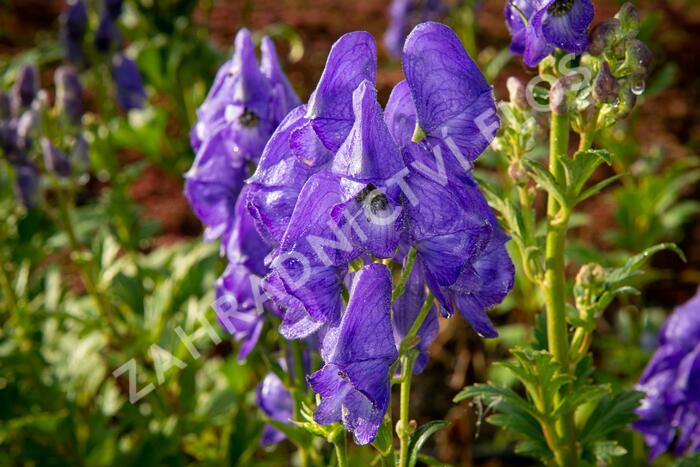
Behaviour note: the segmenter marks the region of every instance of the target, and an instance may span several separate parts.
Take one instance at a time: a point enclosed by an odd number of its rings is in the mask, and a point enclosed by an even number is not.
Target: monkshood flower
[[[238,355],[239,360],[244,360],[257,343],[264,323],[264,311],[278,312],[271,302],[263,300],[259,285],[260,279],[269,271],[263,262],[270,249],[258,234],[251,216],[245,207],[245,187],[241,196],[236,203],[235,210],[232,214],[234,220],[227,248],[228,266],[217,282],[215,307],[218,320],[225,329],[234,336],[235,340],[243,343]]]
[[[259,66],[255,53],[255,49],[250,33],[247,29],[241,29],[237,34],[235,41],[235,49],[232,58],[221,66],[206,98],[197,111],[198,120],[191,133],[191,145],[196,152],[206,139],[218,130],[219,126],[231,126],[235,131],[231,134],[236,138],[230,142],[237,147],[241,159],[256,161],[260,156],[265,145],[275,128],[288,112],[300,103],[281,69],[272,41],[268,38],[264,38],[261,47],[262,60]]]
[[[637,388],[647,394],[637,412],[640,418],[633,426],[643,434],[650,451],[649,455],[652,460],[664,452],[672,449],[675,455],[680,456],[700,452],[700,289],[691,300],[676,309],[669,317],[662,328],[659,337],[659,346],[640,379]]]
[[[340,421],[352,433],[357,444],[364,445],[373,441],[381,424],[390,399],[390,367],[398,356],[393,340],[390,316],[391,296],[391,276],[387,267],[381,264],[371,264],[359,270],[354,276],[348,304],[339,326],[326,332],[322,348],[322,355],[325,365],[307,378],[311,388],[323,397],[313,417],[318,424],[327,425]]]
[[[34,100],[39,89],[39,80],[37,68],[33,65],[24,65],[19,71],[13,86],[11,95],[13,112],[17,115],[23,109],[29,108]]]
[[[104,0],[104,9],[107,15],[114,21],[118,19],[122,12],[123,6],[123,0]]]
[[[272,419],[289,424],[289,420],[293,417],[293,400],[291,394],[284,385],[277,375],[269,372],[258,386],[257,391],[257,404],[264,414]],[[269,425],[265,425],[263,431],[261,442],[261,446],[268,446],[280,442],[286,438],[284,434],[275,428]]]
[[[80,123],[83,113],[82,87],[77,69],[69,65],[58,67],[54,74],[54,78],[56,90],[56,97],[55,104],[59,113],[66,116],[68,121],[75,125]]]
[[[15,189],[16,195],[21,204],[27,208],[32,208],[36,206],[39,191],[39,172],[35,165],[28,161],[21,161],[14,165],[15,171]]]
[[[235,218],[233,208],[248,175],[247,166],[250,162],[257,162],[264,147],[275,129],[289,111],[298,104],[298,99],[281,69],[271,39],[264,38],[261,47],[262,59],[259,67],[249,30],[243,29],[236,35],[234,56],[220,68],[206,99],[197,111],[198,121],[191,131],[191,144],[197,155],[194,164],[186,175],[185,193],[194,211],[206,226],[205,237],[209,241],[222,237],[222,252],[226,250]]]
[[[523,55],[525,63],[529,66],[534,67],[544,58],[549,55],[557,48],[571,53],[580,54],[588,48],[588,29],[594,15],[594,8],[591,0],[508,0],[505,7],[505,17],[512,36],[510,49],[514,54]]]
[[[60,16],[60,39],[65,50],[67,59],[72,63],[78,65],[82,63],[84,59],[83,40],[87,29],[88,17],[86,5],[83,0],[73,0],[68,2],[66,8]]]
[[[426,299],[425,279],[421,263],[417,261],[410,275],[404,293],[392,304],[392,321],[394,338],[398,349],[398,347],[413,325]],[[421,373],[429,361],[428,347],[437,336],[439,328],[437,314],[433,305],[416,335],[421,338],[417,346],[419,354],[414,363],[413,370],[415,374]]]
[[[383,42],[385,47],[389,54],[396,58],[400,58],[406,37],[412,28],[418,23],[433,20],[446,12],[446,8],[441,0],[393,0],[389,8],[389,25],[383,36]]]
[[[353,93],[363,80],[374,83],[376,74],[376,48],[372,36],[365,32],[352,32],[341,37],[332,47],[319,82],[307,105],[296,107],[276,129],[263,153],[256,171],[248,181],[253,187],[249,199],[249,207],[257,221],[258,228],[270,242],[279,243],[285,231],[301,189],[311,175],[328,167],[333,157],[345,140],[353,126],[355,118],[352,102]]]
[[[45,167],[48,172],[53,173],[61,177],[68,177],[71,173],[71,166],[70,162],[65,154],[46,138],[42,138],[40,142],[43,156],[44,164]]]
[[[102,53],[108,53],[119,40],[119,32],[113,20],[107,11],[104,11],[101,16],[94,38],[95,49]]]
[[[147,97],[140,72],[135,62],[124,54],[115,54],[112,60],[112,74],[115,86],[116,96],[116,100],[120,107],[126,111],[134,109],[138,109],[142,108]]]

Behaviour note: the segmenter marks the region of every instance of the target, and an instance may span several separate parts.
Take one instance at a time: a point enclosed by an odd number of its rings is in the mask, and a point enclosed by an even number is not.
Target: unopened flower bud
[[[43,156],[44,164],[48,172],[52,172],[61,177],[66,177],[70,175],[71,171],[70,163],[66,155],[50,142],[46,137],[41,140],[41,145]]]
[[[15,165],[15,193],[21,204],[27,208],[35,207],[37,199],[39,183],[39,173],[36,167],[31,163],[27,161],[24,161]]]
[[[135,62],[123,54],[118,54],[113,57],[112,66],[112,74],[116,89],[116,96],[118,104],[125,110],[142,108],[147,96],[143,84],[140,72]]]
[[[76,0],[74,1],[69,1],[66,8],[60,18],[60,37],[68,60],[77,64],[83,62],[83,40],[87,29],[88,17],[86,6],[83,0]]]
[[[615,102],[618,98],[620,87],[619,83],[613,75],[607,62],[603,61],[598,74],[595,79],[593,87],[593,95],[596,100],[601,103],[610,103]]]
[[[79,123],[83,113],[82,88],[79,75],[76,69],[72,66],[61,66],[56,71],[54,75],[56,90],[56,106],[59,112],[63,113],[71,123],[75,124]]]
[[[600,55],[617,41],[620,34],[620,20],[613,18],[603,20],[591,30],[591,36],[588,50],[591,55]]]
[[[639,31],[640,19],[637,10],[631,3],[627,2],[621,8],[615,16],[620,22],[621,29],[625,37],[636,37]]]
[[[561,77],[554,82],[550,90],[549,100],[549,104],[551,112],[556,115],[566,115],[568,111],[567,94],[567,82],[566,77]]]
[[[509,101],[513,104],[518,108],[523,110],[527,108],[527,102],[525,92],[525,88],[520,80],[514,77],[509,77],[506,83],[507,88],[509,93]]]
[[[620,119],[627,117],[633,109],[636,104],[636,100],[637,96],[630,87],[624,87],[621,92],[619,102],[617,118]]]
[[[29,107],[34,99],[38,90],[38,71],[36,67],[32,65],[24,65],[20,70],[18,74],[12,90],[13,108],[16,114],[23,108]]]
[[[508,166],[508,174],[515,183],[519,185],[523,185],[527,184],[528,180],[527,173],[522,164],[520,160],[515,160]]]
[[[650,72],[653,60],[653,55],[650,49],[644,43],[637,39],[629,39],[625,45],[625,59],[621,69],[621,73],[628,74],[636,78],[644,79]]]
[[[595,291],[599,290],[605,282],[605,270],[601,265],[593,263],[589,263],[582,266],[576,276],[576,285],[585,288]]]

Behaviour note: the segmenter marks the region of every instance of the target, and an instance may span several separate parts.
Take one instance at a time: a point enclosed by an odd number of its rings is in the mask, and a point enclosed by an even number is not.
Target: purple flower
[[[41,138],[41,145],[44,163],[46,170],[59,176],[60,177],[68,177],[71,173],[71,165],[66,155],[46,138]]]
[[[134,109],[138,109],[142,108],[147,97],[143,84],[140,72],[135,62],[123,54],[115,54],[112,60],[112,74],[116,90],[116,99],[120,107],[126,111]]]
[[[329,221],[334,206],[343,201],[344,194],[338,177],[324,170],[310,177],[302,189],[287,228],[276,251],[275,259],[271,263],[271,272],[264,280],[263,287],[278,304],[287,309],[279,331],[287,340],[306,337],[316,331],[324,324],[337,325],[340,320],[342,301],[341,293],[348,259],[352,254],[352,245],[345,248],[326,248],[327,240],[337,240],[338,232]]]
[[[96,48],[99,52],[108,53],[119,39],[119,32],[108,12],[104,11],[101,16],[98,27],[95,33],[94,42]]]
[[[413,325],[426,299],[425,279],[420,260],[417,260],[409,277],[405,291],[393,304],[392,323],[395,342],[398,347]],[[413,370],[415,374],[421,373],[429,361],[428,347],[437,336],[439,328],[437,314],[433,305],[418,331],[417,336],[421,338],[417,347],[419,354],[414,364]]]
[[[39,89],[39,79],[37,67],[33,65],[24,65],[19,71],[12,89],[12,104],[14,113],[17,114],[23,109],[30,107]]]
[[[341,421],[347,430],[353,433],[356,443],[362,445],[373,441],[381,424],[390,399],[390,367],[398,356],[393,340],[390,316],[391,286],[391,276],[387,267],[380,264],[371,264],[358,271],[354,277],[348,305],[338,329],[329,330],[325,335],[322,354],[325,365],[318,371],[308,377],[309,384],[314,391],[321,395],[322,399],[314,415],[315,422],[326,425]]]
[[[86,6],[83,0],[68,1],[66,8],[60,16],[60,38],[65,50],[67,59],[74,64],[78,64],[82,63],[84,58],[83,45],[83,41],[87,27],[88,18]]]
[[[471,168],[471,163],[478,158],[494,138],[499,125],[492,89],[477,66],[467,53],[456,34],[448,27],[438,23],[427,22],[418,25],[408,36],[403,52],[403,67],[407,85],[400,83],[392,94],[393,101],[387,110],[387,115],[401,119],[400,122],[389,121],[394,135],[404,141],[408,131],[407,124],[412,120],[410,113],[415,107],[415,116],[419,129],[425,136],[421,141],[422,145],[429,149],[436,161],[430,167],[443,161],[448,175],[459,177],[466,175]],[[407,105],[402,109],[397,109],[398,104],[406,100],[406,85],[412,97],[413,105]]]
[[[659,335],[659,346],[638,382],[637,388],[647,394],[637,412],[640,418],[633,426],[641,432],[650,448],[649,456],[652,460],[671,448],[677,457],[700,451],[700,290],[691,300],[676,309],[667,320]]]
[[[257,391],[257,404],[264,414],[272,419],[289,424],[289,420],[293,417],[293,400],[291,394],[286,388],[281,380],[274,373],[268,373],[258,386]],[[280,431],[269,425],[265,425],[261,441],[261,446],[268,446],[284,440],[286,436]]]
[[[258,65],[250,32],[246,29],[241,29],[236,36],[234,56],[220,68],[205,100],[197,111],[198,120],[191,133],[191,142],[194,150],[198,150],[202,143],[224,125],[233,128],[231,134],[234,139],[227,144],[235,145],[241,159],[257,161],[264,147],[278,123],[298,102],[293,90],[282,73],[271,41],[265,39],[261,48],[262,56],[262,66]]]
[[[516,54],[524,55],[524,61],[528,66],[535,67],[544,58],[558,48],[570,53],[581,54],[588,48],[588,29],[594,15],[594,8],[591,0],[510,0],[506,3],[505,12],[506,21],[512,35],[511,51]]]
[[[61,114],[66,115],[68,121],[74,124],[79,124],[83,113],[82,87],[79,74],[73,66],[66,65],[57,68],[54,74],[54,78],[56,89],[56,103],[57,109]]]
[[[15,189],[16,195],[21,204],[27,208],[32,208],[36,206],[38,196],[39,184],[39,172],[35,165],[27,161],[23,161],[15,164]]]
[[[343,35],[332,47],[320,80],[307,105],[296,108],[278,127],[265,148],[258,167],[249,181],[254,187],[249,198],[250,208],[258,223],[258,227],[271,241],[279,242],[293,211],[297,196],[308,178],[320,170],[326,169],[351,130],[355,120],[353,105],[353,92],[364,81],[374,82],[376,74],[376,49],[372,36],[365,32],[354,32]]]
[[[383,36],[384,45],[387,51],[392,56],[400,59],[405,39],[413,26],[420,22],[435,20],[440,15],[445,13],[446,9],[441,0],[393,0],[389,8],[389,25]]]

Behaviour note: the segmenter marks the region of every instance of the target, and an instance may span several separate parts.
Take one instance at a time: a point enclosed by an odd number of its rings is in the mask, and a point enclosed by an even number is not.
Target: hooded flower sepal
[[[373,441],[383,420],[390,399],[390,368],[398,355],[393,339],[390,316],[391,296],[391,274],[386,266],[376,263],[363,267],[354,277],[347,308],[338,328],[327,331],[323,342],[322,355],[325,365],[307,378],[311,388],[321,396],[321,401],[314,414],[314,420],[321,425],[329,425],[339,421],[352,433],[357,444],[364,445]]]

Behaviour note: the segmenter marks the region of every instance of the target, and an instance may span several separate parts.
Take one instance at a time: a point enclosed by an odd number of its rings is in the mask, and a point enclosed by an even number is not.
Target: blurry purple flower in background
[[[60,16],[60,38],[66,54],[68,61],[77,65],[81,64],[84,60],[83,40],[87,29],[88,18],[86,6],[83,0],[73,0],[68,2],[66,8]]]
[[[647,394],[637,412],[640,418],[633,426],[643,434],[650,451],[649,455],[652,460],[671,448],[676,456],[680,456],[700,452],[700,289],[693,298],[676,309],[668,318],[661,330],[659,337],[659,346],[640,378],[637,388]]]
[[[80,123],[83,112],[82,87],[77,69],[69,65],[65,65],[56,69],[54,76],[56,91],[56,107],[59,112],[67,116],[68,121],[75,125]]]
[[[442,0],[393,0],[389,8],[389,25],[383,36],[383,41],[385,48],[390,55],[395,58],[400,58],[406,37],[414,26],[422,22],[435,20],[440,16],[446,13],[447,9]]]
[[[127,111],[129,110],[142,108],[147,98],[142,79],[139,69],[135,62],[124,54],[115,54],[112,60],[112,74],[116,90],[116,98],[117,102],[121,108]]]
[[[102,13],[94,38],[95,48],[100,52],[105,54],[111,51],[118,41],[119,34],[116,26],[113,20],[107,12]]]
[[[18,113],[23,109],[30,107],[39,89],[39,79],[37,67],[33,65],[24,65],[19,71],[13,86],[11,95],[13,112]]]
[[[35,165],[28,161],[25,161],[15,164],[15,189],[16,195],[22,205],[28,208],[32,208],[36,206],[38,196],[39,182],[39,172]]]
[[[371,264],[363,268],[355,274],[346,311],[338,328],[329,330],[324,337],[322,355],[325,365],[307,378],[313,390],[321,395],[322,399],[313,417],[319,424],[328,425],[341,420],[346,429],[352,433],[357,444],[364,445],[373,441],[381,424],[389,402],[390,394],[390,368],[398,355],[393,339],[390,315],[391,297],[391,276],[387,267],[381,264]]]
[[[123,5],[123,0],[104,0],[104,9],[105,11],[113,21],[116,21],[122,13]]]
[[[289,423],[293,415],[293,400],[291,395],[277,375],[269,372],[257,387],[257,404],[264,414],[270,418],[285,423]],[[269,425],[265,425],[261,440],[261,446],[268,446],[279,442],[287,438],[284,434],[275,428]]]
[[[71,173],[71,165],[66,155],[46,138],[42,138],[41,143],[44,165],[47,171],[55,174],[61,177],[68,177]]]
[[[591,0],[508,0],[505,7],[505,18],[512,35],[511,51],[516,54],[524,55],[524,61],[528,66],[535,67],[544,58],[558,48],[567,52],[578,54],[584,53],[588,46],[588,29],[594,15],[594,8]]]

